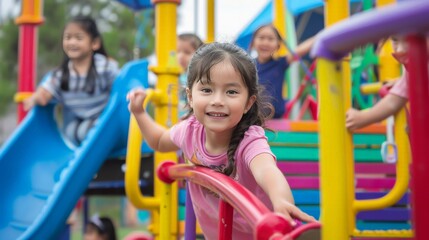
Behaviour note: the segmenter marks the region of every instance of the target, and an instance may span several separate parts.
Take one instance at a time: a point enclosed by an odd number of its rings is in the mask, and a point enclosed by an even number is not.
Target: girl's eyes
[[[69,35],[65,35],[64,38],[65,40],[69,40],[73,38],[73,37],[77,39],[78,40],[83,40],[84,38],[84,37],[79,35],[77,36]]]
[[[239,94],[238,93],[238,91],[234,90],[228,90],[227,89],[226,94],[231,95]],[[210,93],[213,91],[209,88],[203,88],[202,90],[201,88],[201,92],[206,93]]]
[[[264,36],[258,36],[257,39],[262,40],[260,41],[267,39],[265,40],[271,41],[275,41],[276,39],[272,37]]]
[[[200,90],[204,93],[210,93],[211,91],[212,90],[208,88],[204,88]]]

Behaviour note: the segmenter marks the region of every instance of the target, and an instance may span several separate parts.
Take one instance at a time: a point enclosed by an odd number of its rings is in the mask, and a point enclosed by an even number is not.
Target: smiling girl
[[[108,101],[113,82],[118,72],[118,66],[116,62],[108,58],[104,48],[102,39],[95,22],[92,18],[84,16],[80,16],[71,20],[64,29],[62,43],[64,53],[64,57],[63,61],[59,67],[51,72],[46,80],[42,82],[34,94],[29,98],[24,101],[24,109],[28,111],[35,105],[46,106],[52,98],[56,100],[63,106],[63,132],[68,139],[75,144],[79,145],[85,137],[87,133],[96,122]]]
[[[142,106],[147,93],[142,89],[135,89],[128,94],[129,108],[136,119],[143,135],[153,149],[162,152],[182,150],[184,157],[188,163],[211,168],[232,178],[256,195],[268,208],[281,214],[294,225],[294,218],[305,221],[315,221],[315,219],[298,209],[294,204],[292,193],[284,176],[277,166],[275,157],[271,151],[266,138],[264,128],[265,116],[261,111],[262,107],[269,103],[262,102],[259,91],[257,79],[257,72],[253,59],[243,50],[233,44],[223,43],[213,43],[201,47],[194,55],[188,68],[187,89],[188,101],[191,109],[186,119],[177,124],[170,129],[166,129],[155,122],[145,111]],[[218,234],[217,230],[219,197],[211,192],[193,183],[189,183],[189,189],[196,215],[206,239],[218,239]],[[234,222],[232,239],[252,239],[253,230],[239,214],[234,212]]]

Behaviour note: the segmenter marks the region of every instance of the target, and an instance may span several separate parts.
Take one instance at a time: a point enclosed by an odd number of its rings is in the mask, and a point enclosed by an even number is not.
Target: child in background
[[[117,239],[115,227],[113,222],[110,218],[106,217],[100,217],[97,215],[93,215],[89,220],[85,228],[84,239],[85,240],[115,240]]]
[[[286,56],[275,58],[273,56],[284,43],[279,31],[271,24],[260,26],[254,33],[252,39],[250,48],[256,50],[257,54],[256,61],[256,66],[258,71],[259,83],[263,86],[270,96],[272,105],[274,106],[274,113],[273,118],[282,118],[285,112],[285,100],[283,97],[283,88],[285,72],[291,63],[309,52],[314,42],[314,37],[309,38],[298,46],[295,50],[295,55],[290,54]]]
[[[177,49],[177,55],[178,61],[184,72],[186,72],[190,61],[193,55],[199,47],[201,47],[203,44],[202,40],[196,35],[192,33],[184,33],[179,35],[178,34]],[[184,83],[183,81],[183,86],[186,86],[186,77]]]
[[[142,89],[135,89],[127,95],[130,110],[135,117],[142,133],[149,145],[156,151],[165,152],[182,150],[185,158],[189,163],[210,168],[229,176],[252,192],[270,209],[282,214],[292,225],[296,224],[293,218],[309,222],[316,220],[295,207],[292,193],[284,176],[277,166],[275,157],[271,151],[264,130],[265,115],[260,110],[268,104],[261,101],[257,79],[257,71],[253,59],[244,51],[235,45],[227,43],[213,43],[201,47],[193,56],[188,69],[187,93],[190,110],[186,119],[177,124],[170,129],[166,129],[155,122],[145,111],[142,106],[147,93]],[[189,183],[189,189],[197,219],[207,239],[217,239],[218,206],[219,198],[211,192],[195,184]],[[233,239],[252,239],[252,229],[238,213],[234,212]]]
[[[184,33],[179,35],[178,34],[177,49],[177,55],[178,61],[183,71],[179,78],[179,82],[182,89],[179,93],[180,94],[179,99],[179,107],[178,105],[179,112],[179,116],[182,116],[186,114],[186,106],[187,104],[186,91],[183,89],[186,88],[186,81],[187,75],[186,73],[188,68],[189,62],[194,54],[198,48],[202,46],[203,44],[202,40],[196,35],[192,33]]]
[[[187,111],[186,109],[187,101],[185,87],[186,89],[186,80],[187,76],[186,72],[189,64],[189,62],[196,50],[203,45],[202,40],[196,35],[192,33],[185,33],[178,35],[177,44],[177,60],[181,67],[183,72],[179,77],[180,90],[179,93],[179,106],[178,104],[179,117],[186,115]],[[137,216],[138,211],[132,204],[128,202],[126,208],[126,219],[127,225],[133,227],[138,225],[138,221]]]
[[[361,111],[351,108],[346,113],[346,126],[348,130],[353,131],[382,120],[397,113],[404,107],[408,101],[408,74],[404,68],[403,75],[396,82],[387,95],[371,108],[365,111]],[[408,47],[407,43],[403,37],[392,37],[393,55],[397,61],[406,67],[408,61],[407,50],[408,52]],[[429,36],[426,42],[428,49],[429,54]]]
[[[71,20],[64,29],[62,43],[65,55],[62,64],[56,69],[51,74],[47,80],[41,83],[41,85],[32,96],[24,101],[24,109],[29,110],[35,105],[46,106],[53,97],[63,106],[63,132],[68,139],[75,144],[79,145],[85,137],[87,133],[95,123],[108,102],[112,85],[115,78],[118,72],[118,66],[116,62],[108,58],[107,54],[104,48],[102,39],[95,22],[92,18],[84,16],[80,16]]]

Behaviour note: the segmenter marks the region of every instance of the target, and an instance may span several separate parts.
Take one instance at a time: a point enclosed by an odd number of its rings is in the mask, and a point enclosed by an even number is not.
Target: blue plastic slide
[[[130,113],[127,108],[126,93],[132,88],[138,86],[147,87],[147,60],[127,63],[115,81],[109,102],[98,122],[88,135],[80,147],[73,149],[63,139],[54,118],[54,104],[44,107],[35,107],[28,115],[9,139],[0,150],[0,239],[4,240],[13,239],[55,239],[65,226],[65,221],[77,202],[100,167],[107,158],[126,149]]]

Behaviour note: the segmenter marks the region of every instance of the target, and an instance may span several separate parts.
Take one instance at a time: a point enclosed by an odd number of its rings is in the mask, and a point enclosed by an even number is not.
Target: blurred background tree
[[[43,0],[43,16],[45,20],[43,24],[39,26],[38,34],[37,53],[37,83],[47,71],[57,67],[58,63],[62,61],[63,56],[62,43],[62,32],[66,23],[74,16],[81,15],[89,15],[96,19],[99,28],[102,33],[105,46],[108,54],[119,62],[121,66],[125,63],[135,58],[143,58],[152,54],[154,47],[154,10],[150,9],[134,12],[116,1],[110,0],[89,1],[85,0]],[[14,9],[18,9],[17,13],[3,13],[0,19],[0,118],[9,105],[13,103],[13,96],[16,92],[18,65],[18,51],[19,27],[14,23],[15,19],[19,13],[20,1],[11,1],[10,4],[14,4]]]
[[[5,111],[8,104],[12,101],[13,95],[16,90],[17,72],[17,68],[18,36],[18,29],[14,23],[13,19],[8,19],[3,21],[0,27],[0,68],[0,116]]]

